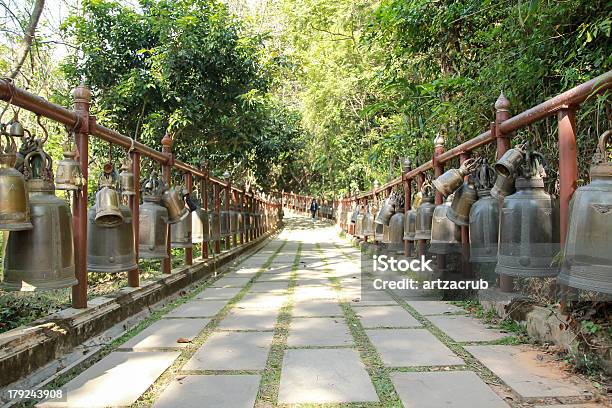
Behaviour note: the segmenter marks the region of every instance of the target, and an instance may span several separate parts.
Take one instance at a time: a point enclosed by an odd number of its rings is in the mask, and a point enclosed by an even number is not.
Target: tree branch
[[[35,34],[36,29],[45,4],[45,0],[36,0],[34,6],[30,20],[21,44],[17,52],[17,56],[9,74],[11,80],[15,78],[21,69],[30,51]]]

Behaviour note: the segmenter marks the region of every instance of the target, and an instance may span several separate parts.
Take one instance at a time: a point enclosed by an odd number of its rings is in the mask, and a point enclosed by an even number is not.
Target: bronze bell
[[[422,187],[423,198],[421,204],[417,210],[415,226],[415,240],[431,240],[431,230],[433,214],[436,205],[434,204],[435,198],[431,184],[425,183]]]
[[[220,219],[220,215],[217,211],[213,211],[209,213],[209,222],[210,226],[211,240],[215,241],[220,239],[220,225],[219,221]]]
[[[58,162],[55,180],[57,189],[64,190],[79,190],[84,186],[85,182],[82,172],[81,165],[75,158],[77,154],[76,149],[72,147],[71,138],[69,138],[63,153],[64,158]]]
[[[553,265],[553,261],[559,250],[559,223],[558,204],[556,199],[545,192],[543,178],[545,174],[538,160],[541,154],[527,152],[525,160],[516,183],[517,192],[505,198],[500,214],[498,257],[496,269],[497,273],[511,276],[534,277],[548,277],[557,275],[559,268]]]
[[[502,199],[507,196],[514,194],[516,192],[515,183],[515,176],[511,175],[506,176],[498,173],[495,183],[490,192],[491,196],[496,199]]]
[[[119,177],[119,182],[120,190],[122,195],[130,196],[135,195],[135,181],[133,172],[131,171],[132,165],[132,160],[127,155],[122,162],[120,169]]]
[[[444,203],[436,206],[432,216],[432,222],[430,248],[430,252],[437,254],[444,254],[457,253],[461,252],[461,231],[460,227],[450,220],[447,216],[448,211],[450,210],[453,197],[452,193],[447,198]]]
[[[404,246],[403,242],[404,230],[404,214],[403,209],[399,209],[391,218],[389,224],[389,250],[403,253]]]
[[[99,184],[100,188],[96,194],[95,203],[95,223],[102,227],[115,227],[119,225],[123,222],[123,216],[119,207],[120,203],[119,195],[118,194],[114,187],[113,176],[114,171],[111,164],[107,164],[104,169],[99,178]]]
[[[192,239],[192,217],[187,217],[176,223],[170,226],[171,232],[171,246],[174,248],[193,248]]]
[[[229,211],[223,210],[220,213],[220,236],[222,237],[226,237],[230,235],[230,216]]]
[[[200,208],[195,210],[197,211],[192,212],[192,243],[201,243],[210,241],[210,231],[209,216],[208,212]]]
[[[363,221],[362,234],[366,237],[374,237],[376,225],[374,221],[374,218],[371,212],[372,209],[370,205],[368,205],[365,210]]]
[[[155,173],[152,173],[150,178],[143,187],[143,203],[140,207],[139,222],[139,257],[145,259],[161,259],[168,258],[167,245],[168,211],[165,207],[161,205],[161,197],[165,187],[162,182],[158,180]]]
[[[116,273],[134,270],[138,268],[135,251],[134,235],[132,223],[132,214],[130,208],[125,205],[120,204],[119,208],[122,214],[123,219],[122,223],[115,227],[111,228],[98,225],[95,221],[95,217],[96,211],[94,206],[88,210],[87,270],[90,272],[101,273]]]
[[[189,213],[189,209],[186,207],[184,199],[186,192],[180,187],[173,187],[167,189],[162,193],[161,202],[164,207],[168,210],[168,223],[173,224],[177,223],[187,217]]]
[[[612,239],[611,235],[612,227],[612,166],[606,146],[612,131],[607,131],[599,138],[598,149],[593,159],[593,163],[590,169],[591,184],[580,187],[575,191],[570,204],[570,216],[561,271],[558,277],[558,282],[571,287],[612,295]]]
[[[239,224],[238,216],[238,212],[234,210],[230,210],[229,213],[230,233],[230,235],[234,235],[238,233],[238,222]]]
[[[390,217],[395,213],[395,209],[397,202],[395,192],[392,191],[390,195],[385,200],[375,220],[377,224],[389,225]]]
[[[450,169],[433,181],[433,184],[436,189],[445,196],[449,196],[459,188],[463,183],[465,176],[470,174],[477,168],[480,163],[480,159],[470,158],[462,163],[459,169]]]
[[[23,175],[13,167],[15,165],[17,157],[17,150],[15,141],[7,135],[3,135],[7,143],[3,145],[1,136],[0,139],[0,230],[16,231],[32,229],[33,225],[30,219],[30,208],[25,179]]]
[[[354,235],[360,237],[364,236],[363,235],[363,228],[364,210],[365,212],[363,204],[359,204],[356,208],[357,215],[355,221],[355,228]]]
[[[404,240],[409,241],[414,241],[415,239],[416,215],[417,211],[413,208],[406,212],[405,216],[404,225]]]
[[[454,198],[450,208],[446,215],[451,221],[458,225],[465,226],[469,225],[469,216],[472,205],[477,201],[478,197],[472,177],[469,177],[468,181],[464,182],[462,186],[454,194]]]
[[[491,197],[490,190],[493,185],[495,174],[494,170],[485,163],[477,175],[477,189],[478,199],[471,208],[469,217],[470,255],[470,261],[474,263],[493,263],[497,262],[498,239],[499,223],[499,204],[497,199]]]
[[[15,117],[9,124],[9,128],[8,133],[10,137],[23,138],[25,133],[23,126],[17,118]]]
[[[514,174],[519,170],[522,163],[524,159],[526,145],[519,145],[514,148],[507,150],[502,156],[495,164],[495,169],[498,174],[508,177]]]
[[[4,280],[2,285],[5,290],[26,291],[49,290],[70,287],[78,283],[75,277],[74,249],[72,229],[72,219],[70,207],[65,201],[55,196],[51,157],[39,146],[37,150],[28,154],[24,160],[24,171],[29,193],[29,203],[33,229],[10,232],[6,245],[4,261]]]

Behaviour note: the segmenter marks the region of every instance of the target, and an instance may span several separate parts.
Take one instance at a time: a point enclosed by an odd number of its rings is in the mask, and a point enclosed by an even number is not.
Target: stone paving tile
[[[227,300],[192,300],[176,308],[164,316],[164,318],[186,318],[209,317],[215,316],[228,302]]]
[[[68,397],[66,401],[43,402],[37,406],[44,407],[92,407],[129,406],[135,402],[174,361],[180,354],[180,352],[113,352],[89,368],[62,387],[64,394]]]
[[[321,300],[314,302],[304,300],[299,302],[294,303],[292,314],[295,317],[313,317],[336,316],[343,316],[343,311],[338,302]]]
[[[491,346],[469,346],[463,347],[471,354],[504,381],[507,385],[524,398],[537,397],[564,397],[589,395],[587,385],[571,381],[571,375],[561,370],[559,366],[537,351],[529,347],[523,346],[493,345]]]
[[[536,408],[604,408],[601,404],[597,403],[586,403],[584,404],[579,404],[557,405],[540,405],[533,407]]]
[[[446,302],[439,301],[435,301],[422,300],[424,301],[415,300],[406,302],[412,307],[419,313],[424,316],[434,315],[438,315],[452,313],[461,313],[465,312],[464,309],[458,307],[453,305]]]
[[[235,308],[246,309],[266,309],[279,310],[287,300],[287,296],[285,294],[263,293],[247,293],[240,301],[235,304]]]
[[[153,406],[154,408],[253,408],[257,395],[261,376],[257,375],[187,375],[175,380],[167,387]]]
[[[267,309],[267,310],[232,309],[232,311],[222,320],[218,326],[219,329],[226,330],[273,330],[278,316],[278,310]]]
[[[197,300],[229,300],[235,297],[242,289],[241,287],[216,288],[210,287],[204,290],[194,298]]]
[[[399,372],[390,374],[392,381],[405,407],[432,408],[505,408],[509,407],[496,393],[473,372],[465,371],[455,371],[453,372]]]
[[[255,275],[259,272],[260,268],[261,267],[242,267],[239,269],[237,269],[229,272],[225,274],[225,277],[237,278],[238,277],[249,277],[249,278]]]
[[[352,344],[352,337],[344,319],[340,318],[319,317],[313,318],[296,318],[294,317],[291,322],[287,341],[287,345],[292,347],[311,346],[343,346]]]
[[[251,277],[236,277],[224,276],[213,283],[210,287],[244,287],[251,279]]]
[[[373,306],[371,307],[362,307],[355,310],[364,328],[385,327],[417,327],[422,326],[413,316],[400,306]]]
[[[433,335],[428,331],[424,329],[377,329],[375,330],[366,330],[368,337],[381,356],[386,366],[393,367],[428,366],[455,365],[459,365],[463,364],[463,360],[457,356]]]
[[[248,292],[271,293],[285,293],[288,287],[289,281],[279,281],[273,282],[257,281],[253,283]]]
[[[282,273],[265,273],[260,275],[256,282],[263,282],[290,281],[292,277],[292,274],[288,272],[284,272]]]
[[[218,332],[211,335],[209,339],[201,346],[187,363],[183,366],[182,370],[259,370],[265,368],[266,363],[273,336],[273,332]]]
[[[308,299],[314,300],[319,299],[338,299],[338,294],[332,286],[325,286],[322,285],[318,286],[311,286],[295,287],[293,295],[296,301]]]
[[[209,318],[199,318],[195,319],[160,319],[120,346],[120,348],[131,348],[135,350],[143,349],[166,348],[182,348],[187,346],[187,343],[177,343],[177,339],[184,338],[191,340],[203,330],[210,320]]]
[[[459,342],[493,341],[501,339],[509,335],[496,330],[489,329],[479,320],[475,318],[461,315],[455,316],[443,315],[445,316],[429,316],[428,319],[435,325],[444,332],[452,339]]]
[[[283,362],[278,399],[279,403],[295,404],[302,403],[312,403],[373,402],[379,401],[378,397],[357,351],[349,349],[297,349],[295,350],[286,350]]]

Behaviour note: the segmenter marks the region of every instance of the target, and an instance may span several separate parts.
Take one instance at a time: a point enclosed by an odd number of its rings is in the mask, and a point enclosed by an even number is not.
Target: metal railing
[[[90,114],[91,93],[83,84],[73,90],[74,106],[73,111],[14,86],[11,80],[0,79],[0,99],[9,102],[13,105],[74,129],[78,154],[77,159],[81,165],[85,186],[87,186],[88,172],[89,140],[92,136],[124,148],[130,152],[135,183],[135,194],[129,198],[129,206],[132,212],[132,224],[134,232],[136,258],[138,259],[140,188],[140,168],[142,155],[162,165],[162,179],[170,187],[172,178],[172,168],[185,174],[185,186],[189,193],[193,191],[194,177],[199,184],[203,210],[217,213],[217,225],[210,226],[220,231],[222,205],[224,211],[236,210],[263,214],[261,221],[257,221],[255,226],[249,230],[242,230],[225,237],[218,235],[202,245],[202,259],[208,258],[209,254],[221,253],[221,240],[225,241],[224,249],[240,246],[258,238],[267,232],[277,227],[275,220],[279,204],[272,199],[233,186],[231,179],[223,180],[212,176],[206,166],[198,168],[175,159],[172,150],[173,139],[167,133],[161,140],[162,148],[160,152],[118,132],[100,125],[96,121],[96,117]],[[88,192],[86,187],[75,192],[72,203],[76,277],[79,283],[72,287],[72,305],[76,308],[86,308],[88,284],[87,273],[87,214]],[[172,273],[170,226],[167,230],[167,257],[160,262],[163,274]],[[128,271],[128,286],[139,287],[139,269]],[[193,265],[193,249],[188,247],[185,251],[184,264]],[[209,209],[208,196],[211,189],[213,194],[213,208]],[[225,198],[221,200],[222,192]]]

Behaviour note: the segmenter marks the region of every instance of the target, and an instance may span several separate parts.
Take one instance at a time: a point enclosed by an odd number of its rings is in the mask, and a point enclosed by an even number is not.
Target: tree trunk
[[[22,42],[17,51],[17,56],[9,74],[10,78],[14,79],[20,71],[31,48],[37,26],[44,7],[45,0],[35,0],[34,6],[27,29],[26,30]]]

